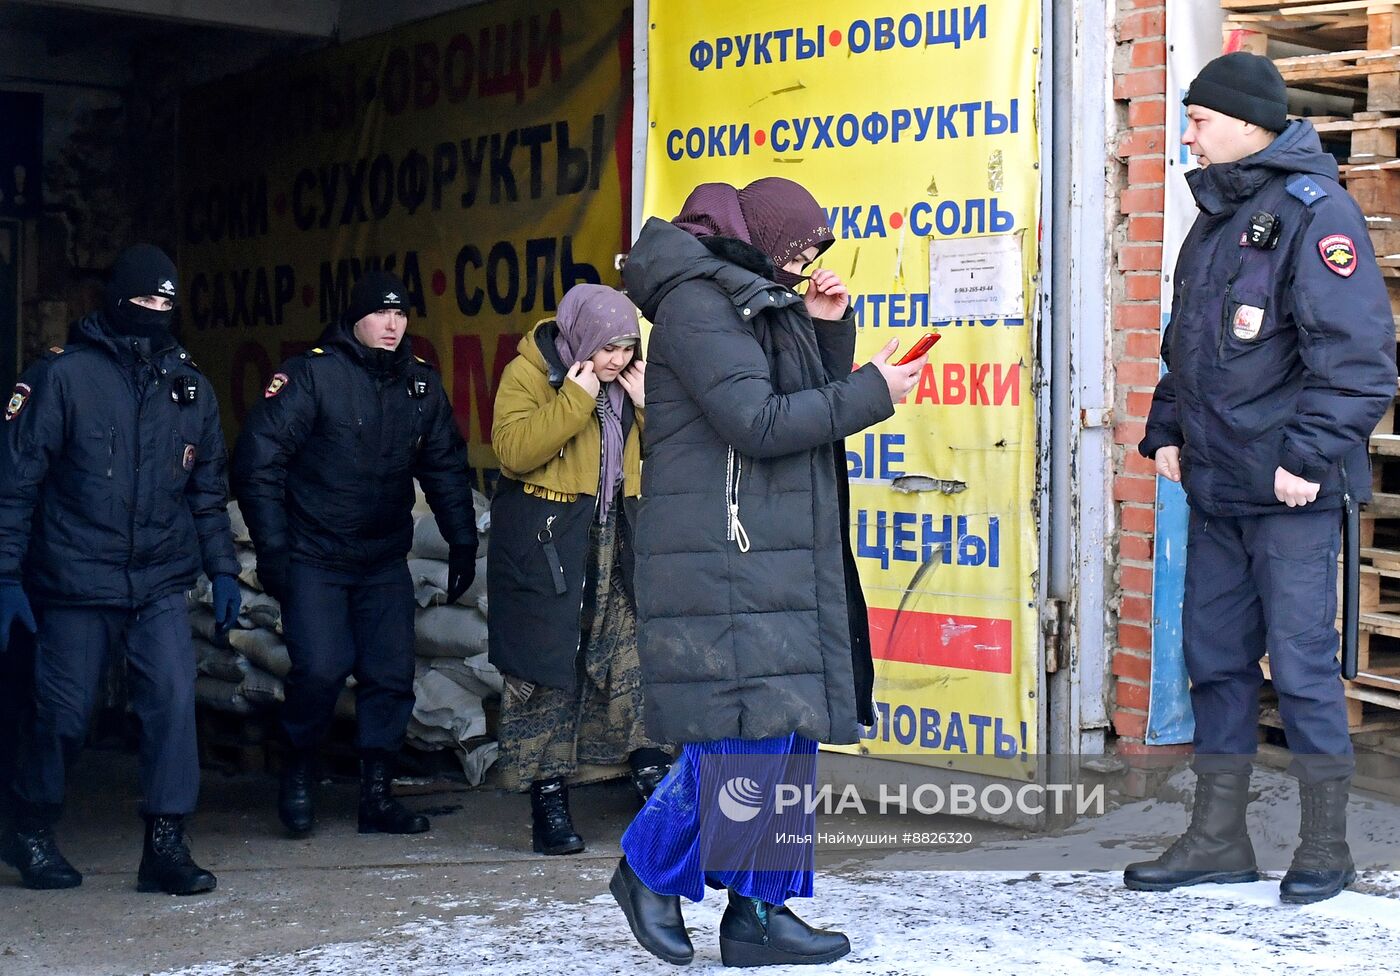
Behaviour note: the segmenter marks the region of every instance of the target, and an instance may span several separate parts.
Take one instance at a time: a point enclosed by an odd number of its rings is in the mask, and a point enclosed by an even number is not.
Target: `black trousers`
[[[357,745],[362,752],[398,752],[414,705],[414,592],[406,561],[395,562],[367,573],[327,569],[293,561],[289,570],[287,604],[283,609],[283,629],[293,667],[286,680],[282,724],[291,747],[306,751],[315,748],[333,717],[334,705],[349,675],[356,677]]]
[[[56,818],[65,796],[67,768],[84,744],[109,653],[120,644],[128,664],[130,702],[140,721],[140,770],[143,813],[185,815],[195,811],[199,785],[194,692],[196,669],[185,593],[176,593],[137,609],[42,606],[36,608],[39,630],[33,664],[34,720],[19,752],[15,786],[16,797],[34,811]]]
[[[1248,517],[1208,517],[1193,509],[1190,514],[1183,616],[1183,649],[1190,679],[1198,768],[1231,768],[1257,751],[1261,659],[1266,651],[1296,774],[1308,782],[1348,776],[1354,764],[1340,673],[1336,580],[1342,516],[1338,511],[1299,511]]]
[[[7,651],[0,655],[0,828],[10,825],[13,821],[15,797],[13,792],[19,752],[33,725],[33,666],[36,640],[26,631],[17,627],[12,629]]]

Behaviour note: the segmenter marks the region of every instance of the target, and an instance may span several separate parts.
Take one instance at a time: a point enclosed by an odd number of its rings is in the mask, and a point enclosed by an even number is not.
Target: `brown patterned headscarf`
[[[734,238],[753,245],[774,263],[776,283],[791,287],[804,280],[804,276],[785,271],[784,266],[812,246],[816,246],[818,255],[831,246],[835,239],[822,208],[807,190],[793,181],[778,176],[758,179],[740,190],[726,183],[708,183],[697,186],[688,197],[673,224],[697,237],[718,236]]]
[[[818,255],[831,246],[835,239],[827,221],[826,213],[808,191],[795,182],[777,176],[757,180],[738,191],[738,201],[746,225],[752,236],[752,243],[771,259],[779,271],[809,247],[816,246]]]

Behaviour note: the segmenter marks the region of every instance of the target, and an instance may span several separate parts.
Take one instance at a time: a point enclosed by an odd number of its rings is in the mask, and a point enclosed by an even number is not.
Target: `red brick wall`
[[[1120,126],[1115,152],[1120,190],[1113,239],[1116,264],[1112,274],[1113,361],[1115,365],[1115,467],[1114,494],[1120,528],[1117,558],[1119,593],[1117,639],[1111,665],[1115,676],[1113,726],[1119,737],[1141,744],[1144,735],[1150,671],[1152,571],[1155,482],[1152,465],[1136,453],[1159,370],[1160,303],[1165,155],[1166,79],[1165,4],[1159,0],[1118,0],[1113,94]]]

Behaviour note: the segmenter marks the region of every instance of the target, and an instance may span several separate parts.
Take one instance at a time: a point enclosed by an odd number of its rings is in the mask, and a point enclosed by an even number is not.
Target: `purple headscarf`
[[[638,311],[633,303],[619,291],[602,285],[582,284],[570,289],[559,304],[556,315],[559,332],[554,344],[566,368],[586,361],[604,347],[620,340],[640,341]],[[616,491],[623,478],[624,438],[621,419],[626,393],[616,381],[600,384],[597,408],[602,437],[598,510],[599,521],[606,523]]]
[[[713,235],[735,238],[754,246],[774,262],[776,282],[791,287],[802,281],[803,277],[784,270],[784,266],[812,246],[816,246],[819,254],[835,242],[824,211],[808,191],[793,181],[778,177],[758,179],[741,189],[722,183],[708,183],[697,186],[688,197],[673,224],[699,238]]]
[[[723,183],[705,183],[698,186],[690,193],[683,205],[680,214],[672,221],[673,225],[690,233],[695,237],[718,236],[735,238],[746,243],[753,243],[740,203],[739,191],[731,185]]]

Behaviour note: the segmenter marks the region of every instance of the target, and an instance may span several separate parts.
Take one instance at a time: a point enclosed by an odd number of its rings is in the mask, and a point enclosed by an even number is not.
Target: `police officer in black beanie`
[[[131,703],[141,722],[142,809],[147,826],[137,888],[186,895],[215,888],[216,878],[193,862],[182,834],[184,818],[195,810],[199,779],[195,724],[195,661],[185,597],[201,568],[212,580],[217,623],[227,630],[239,617],[238,565],[227,515],[226,455],[214,392],[170,332],[177,287],[176,269],[162,250],[138,244],[120,254],[107,284],[104,307],[73,325],[68,347],[55,347],[26,372],[9,399],[0,436],[0,653],[16,627],[35,633],[33,721],[20,747],[14,790],[19,807],[0,853],[31,889],[76,887],[83,879],[57,849],[52,829],[63,805],[67,765],[83,744],[108,656],[118,646],[125,652]]]
[[[389,272],[370,271],[354,286],[347,312],[322,335],[320,345],[282,365],[243,427],[234,455],[233,484],[257,552],[259,579],[283,607],[283,629],[292,661],[281,720],[288,749],[279,791],[279,816],[293,836],[313,828],[312,757],[348,676],[354,674],[361,773],[360,832],[415,833],[429,829],[428,819],[407,810],[391,796],[391,763],[401,747],[414,702],[414,591],[406,560],[413,536],[414,477],[419,480],[450,549],[448,602],[455,602],[474,581],[477,538],[466,449],[439,375],[411,353],[406,334],[409,300],[402,282]]]
[[[1338,168],[1307,120],[1287,121],[1285,83],[1270,60],[1236,52],[1214,60],[1193,81],[1184,99],[1189,121],[1183,140],[1202,165],[1186,177],[1200,210],[1175,267],[1173,313],[1162,340],[1163,375],[1156,389],[1140,451],[1165,479],[1183,483],[1190,510],[1182,635],[1194,720],[1196,788],[1192,819],[1184,835],[1157,859],[1128,866],[1124,882],[1140,891],[1258,879],[1257,865],[1245,824],[1252,756],[1256,752],[1262,657],[1266,651],[1301,795],[1300,843],[1279,890],[1283,902],[1309,903],[1333,896],[1356,877],[1346,839],[1346,809],[1353,759],[1338,658],[1336,579],[1342,506],[1370,498],[1368,438],[1396,391],[1395,332],[1389,302],[1360,208],[1337,182]]]

